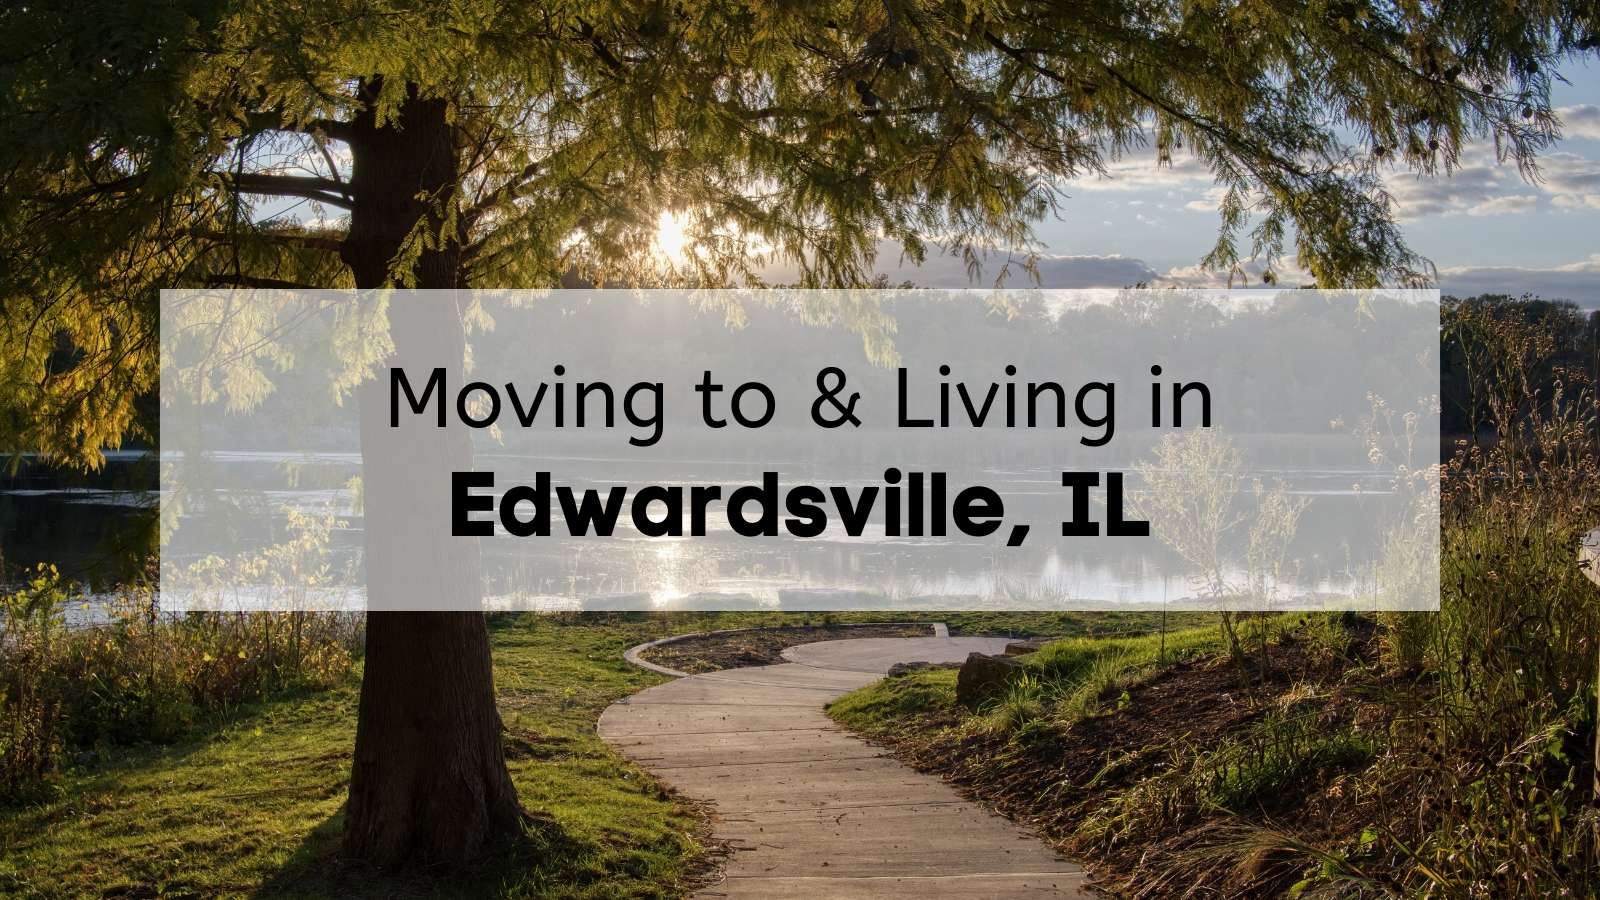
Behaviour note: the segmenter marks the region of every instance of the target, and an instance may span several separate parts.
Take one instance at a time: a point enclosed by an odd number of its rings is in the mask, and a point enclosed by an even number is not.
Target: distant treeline
[[[1487,294],[1468,298],[1443,297],[1441,312],[1441,426],[1446,435],[1493,437],[1493,405],[1497,396],[1531,397],[1541,412],[1549,413],[1572,403],[1593,403],[1593,389],[1600,376],[1600,310],[1587,311],[1568,301],[1546,300],[1528,295]],[[1506,392],[1494,389],[1509,378],[1517,380],[1530,390]],[[1507,420],[1524,420],[1535,410],[1528,408],[1512,411]]]

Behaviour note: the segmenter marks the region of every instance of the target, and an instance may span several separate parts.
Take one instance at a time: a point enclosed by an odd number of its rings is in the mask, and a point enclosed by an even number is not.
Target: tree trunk
[[[344,836],[345,852],[382,868],[411,863],[458,865],[472,859],[500,838],[518,835],[524,817],[506,766],[483,612],[378,611],[368,614],[365,664]],[[449,472],[472,468],[471,439],[460,429],[442,429],[408,416],[399,430],[388,426],[388,378],[372,379],[359,391],[368,603],[380,609],[482,609],[477,542],[440,538],[439,523],[448,521]],[[388,286],[391,265],[419,221],[437,233],[460,176],[457,139],[444,101],[420,99],[412,89],[396,118],[379,127],[371,108],[352,122],[351,225],[341,253],[360,289]],[[450,294],[392,297],[388,316],[397,359],[426,360],[447,367],[451,383],[459,384],[465,346],[459,308]],[[459,234],[405,262],[417,288],[454,290],[464,285]],[[377,79],[363,86],[376,97]]]

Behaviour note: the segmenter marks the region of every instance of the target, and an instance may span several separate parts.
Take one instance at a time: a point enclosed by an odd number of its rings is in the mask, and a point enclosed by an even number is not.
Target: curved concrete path
[[[732,849],[722,880],[700,894],[707,897],[941,898],[1088,897],[1083,871],[1013,824],[964,799],[938,778],[913,771],[875,747],[841,730],[822,712],[825,702],[878,679],[897,661],[955,662],[973,652],[1000,653],[1006,639],[929,637],[840,640],[796,646],[784,652],[787,663],[694,675],[647,689],[607,708],[599,720],[600,735],[687,797],[715,804],[714,834]]]

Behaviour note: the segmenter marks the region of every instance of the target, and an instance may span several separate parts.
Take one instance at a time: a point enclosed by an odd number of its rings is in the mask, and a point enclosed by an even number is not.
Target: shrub
[[[1561,363],[1572,355],[1558,323],[1523,313],[1525,304],[1464,301],[1444,309],[1445,353],[1471,375],[1469,419],[1492,429],[1494,439],[1462,441],[1444,470],[1441,521],[1440,611],[1435,615],[1396,615],[1383,620],[1386,660],[1396,669],[1416,671],[1416,688],[1400,701],[1391,747],[1365,779],[1371,791],[1407,801],[1383,811],[1355,855],[1400,860],[1400,880],[1408,892],[1488,896],[1588,896],[1600,889],[1600,822],[1592,808],[1596,642],[1600,629],[1600,591],[1577,567],[1580,536],[1600,524],[1600,462],[1596,456],[1595,394],[1584,366]]]
[[[362,633],[359,616],[302,612],[165,614],[159,611],[150,587],[126,587],[94,609],[106,620],[90,627],[69,627],[68,614],[86,608],[89,602],[75,594],[52,566],[41,566],[24,586],[6,595],[0,605],[0,801],[26,799],[47,788],[50,776],[66,766],[70,754],[118,744],[170,741],[202,722],[228,716],[240,705],[286,690],[325,688],[349,676]]]

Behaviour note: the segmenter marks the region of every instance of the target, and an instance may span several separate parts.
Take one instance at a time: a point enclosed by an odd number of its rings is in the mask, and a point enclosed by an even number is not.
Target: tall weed
[[[72,628],[68,621],[88,603],[52,567],[42,566],[23,585],[0,598],[0,801],[25,800],[48,789],[51,776],[78,760],[91,760],[100,749],[111,745],[170,741],[199,724],[226,716],[242,705],[283,691],[325,688],[350,676],[363,633],[359,615],[309,612],[168,614],[160,611],[150,586],[129,586],[110,598],[95,598],[97,625]]]

